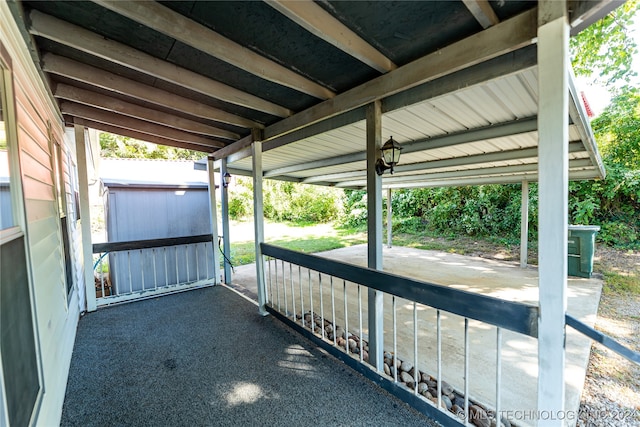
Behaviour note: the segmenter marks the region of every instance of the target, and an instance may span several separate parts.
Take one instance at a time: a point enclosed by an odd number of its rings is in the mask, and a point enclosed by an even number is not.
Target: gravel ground
[[[591,350],[591,355],[583,392],[577,425],[581,427],[602,426],[640,426],[640,367],[621,357],[600,345],[594,344]],[[640,351],[640,295],[625,293],[603,292],[598,313],[596,328],[635,351]],[[612,271],[625,275],[640,277],[640,252],[614,250],[606,247],[600,248],[596,247],[596,270]]]

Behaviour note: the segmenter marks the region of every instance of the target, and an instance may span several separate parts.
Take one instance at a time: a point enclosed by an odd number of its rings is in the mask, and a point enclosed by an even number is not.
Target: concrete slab
[[[383,248],[385,271],[429,282],[504,299],[538,305],[538,273],[536,268],[521,269],[517,263],[507,262],[440,252],[401,247]],[[284,265],[271,263],[271,286],[268,290],[275,304],[291,313],[295,299],[296,313],[300,314],[303,305],[306,312],[314,302],[314,311],[319,312],[322,294],[324,316],[342,326],[348,323],[349,331],[366,337],[366,291],[362,290],[359,305],[357,285],[336,280],[333,285],[328,277],[322,277],[323,290],[321,295],[318,274],[309,275],[307,271]],[[512,420],[522,425],[535,424],[535,420],[523,411],[535,411],[537,396],[538,347],[536,339],[503,330],[501,338],[501,352],[500,409],[511,412]],[[416,307],[417,343],[414,339],[413,302],[396,299],[396,348],[398,357],[417,364],[422,371],[437,376],[436,310],[420,305]],[[476,321],[469,321],[469,396],[491,407],[496,407],[496,328]],[[464,390],[464,318],[442,312],[441,317],[442,378],[458,390]],[[590,350],[590,341],[568,327],[566,350],[566,418],[575,423]],[[568,313],[589,324],[595,324],[602,285],[602,281],[596,278],[588,279],[570,277],[568,281]],[[321,253],[317,255],[362,266],[366,266],[366,244]],[[256,295],[255,265],[236,267],[233,284],[246,289],[249,295]],[[392,298],[385,296],[385,350],[394,351]],[[346,297],[347,316],[344,309]]]

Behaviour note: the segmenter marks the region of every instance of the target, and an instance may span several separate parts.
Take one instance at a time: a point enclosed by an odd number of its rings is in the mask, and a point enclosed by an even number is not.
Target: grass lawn
[[[291,223],[278,223],[265,221],[265,242],[292,250],[308,253],[314,253],[366,243],[366,233],[352,229],[335,228],[332,224],[309,224],[302,225]],[[253,237],[253,221],[235,221],[230,225],[231,245],[231,260],[234,265],[243,265],[255,262],[255,247]]]

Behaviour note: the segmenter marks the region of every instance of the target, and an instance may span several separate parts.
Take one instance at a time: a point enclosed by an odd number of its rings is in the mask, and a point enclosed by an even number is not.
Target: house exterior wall
[[[34,327],[40,375],[40,395],[32,416],[32,425],[58,425],[60,420],[68,373],[79,315],[78,286],[83,284],[78,282],[67,292],[62,233],[67,231],[71,236],[71,264],[82,269],[82,260],[76,258],[79,228],[74,217],[67,215],[68,230],[62,230],[54,172],[54,140],[60,144],[63,184],[67,202],[73,202],[69,160],[76,154],[65,143],[62,120],[34,65],[28,49],[6,2],[0,2],[0,38],[11,59],[15,114],[17,125],[17,151],[21,169],[20,177],[24,203],[25,229],[29,275],[35,322]]]

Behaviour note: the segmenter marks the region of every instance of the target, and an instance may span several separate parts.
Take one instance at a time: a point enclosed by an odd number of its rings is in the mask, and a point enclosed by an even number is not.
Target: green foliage
[[[599,147],[603,156],[611,164],[617,164],[629,169],[640,169],[640,90],[636,87],[626,86],[618,90],[611,103],[602,114],[592,121],[592,126],[597,137]]]
[[[637,88],[626,88],[620,91],[601,115],[591,122],[603,159],[607,173],[606,179],[599,181],[588,181],[571,183],[569,189],[569,209],[570,221],[577,224],[599,224],[601,229],[598,235],[598,240],[614,247],[640,249],[640,173],[640,93]]]
[[[512,237],[520,235],[520,212],[521,194],[519,185],[493,186],[457,187],[399,190],[392,193],[392,209],[394,216],[394,232],[409,233],[436,233],[442,235],[494,236],[498,235]],[[363,226],[366,222],[366,193],[362,191],[347,191],[345,199],[345,214],[342,218],[342,224],[350,226]],[[536,220],[537,193],[534,188],[531,192],[530,218]],[[537,221],[531,224],[534,233]]]
[[[164,146],[137,140],[132,138],[101,132],[99,137],[101,150],[101,157],[106,158],[137,158],[156,159],[179,160],[199,160],[205,155],[201,152]]]
[[[367,198],[366,191],[360,190],[345,190],[342,202],[343,206],[343,212],[339,219],[341,225],[345,227],[361,227],[366,224],[367,214]]]
[[[634,16],[638,8],[638,0],[631,0],[617,8],[607,16],[582,31],[570,40],[570,45],[572,53],[574,73],[591,78],[596,73],[595,82],[609,86],[619,81],[629,82],[635,74],[631,71],[633,56],[637,54],[637,48],[628,31],[633,22]]]
[[[277,221],[292,221],[298,223],[312,222],[316,223],[329,222],[336,219],[340,210],[339,204],[341,192],[335,189],[279,181],[265,180],[263,187],[263,205],[265,218]],[[229,211],[231,219],[242,219],[252,214],[253,208],[253,197],[251,180],[247,178],[239,178],[230,189]]]

